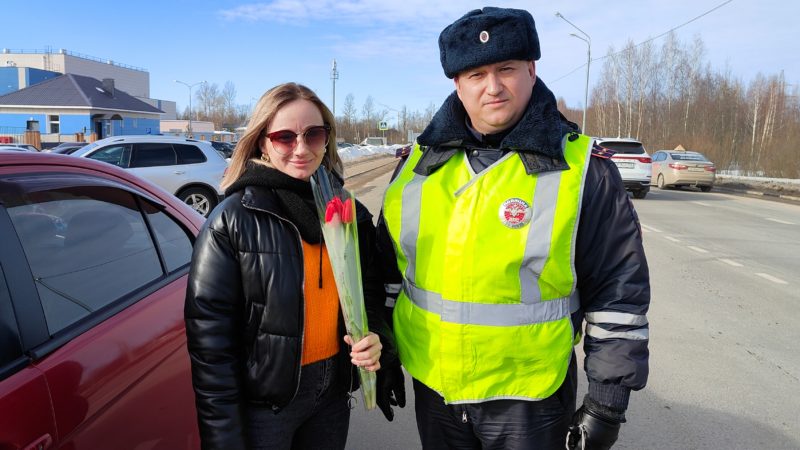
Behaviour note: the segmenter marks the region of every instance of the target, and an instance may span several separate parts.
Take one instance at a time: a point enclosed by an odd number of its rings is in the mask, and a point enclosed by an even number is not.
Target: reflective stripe
[[[586,335],[589,336],[600,339],[614,339],[639,340],[649,340],[649,330],[646,328],[622,332],[615,332],[609,331],[597,326],[587,323],[586,328]]]
[[[401,288],[401,283],[394,283],[388,284],[384,283],[384,288],[387,294],[398,294]]]
[[[561,177],[560,171],[538,175],[533,201],[533,215],[529,227],[525,250],[519,272],[521,288],[521,303],[530,304],[541,302],[541,292],[539,288],[538,281],[550,253],[551,238],[554,226],[555,209]]]
[[[422,185],[426,178],[420,175],[415,174],[413,179],[404,186],[402,195],[401,218],[400,245],[406,256],[407,261],[407,265],[404,278],[416,283],[415,272],[416,274],[416,250],[419,231],[420,214],[419,210],[413,208],[409,208],[409,205],[421,205],[421,199]]]
[[[559,320],[569,315],[576,310],[579,304],[578,295],[531,304],[494,304],[461,302],[443,299],[440,294],[422,289],[409,283],[403,283],[403,289],[411,302],[418,307],[426,311],[440,316],[442,321],[452,323],[467,325],[512,326],[541,323]]]
[[[590,312],[585,315],[587,322],[595,324],[602,323],[625,325],[645,325],[649,323],[645,315],[641,315],[616,312]]]

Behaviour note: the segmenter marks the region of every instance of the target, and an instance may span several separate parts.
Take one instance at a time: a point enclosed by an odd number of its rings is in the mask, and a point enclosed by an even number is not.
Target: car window
[[[155,235],[168,271],[170,273],[189,264],[192,254],[192,246],[193,244],[185,230],[177,223],[163,212],[151,204],[146,203],[144,209]]]
[[[702,155],[697,153],[672,153],[671,155],[673,160],[692,161],[704,161],[708,160]]]
[[[178,164],[189,164],[202,163],[206,161],[206,158],[200,149],[193,145],[181,144],[173,144],[173,147],[177,155],[177,160]]]
[[[641,154],[645,153],[645,150],[641,143],[632,142],[612,141],[605,141],[598,144],[605,148],[613,150],[619,154]]]
[[[170,143],[141,143],[139,144],[134,144],[132,154],[130,168],[136,168],[175,165],[177,162],[176,155]]]
[[[14,360],[22,355],[22,350],[17,326],[13,310],[12,309],[10,296],[4,274],[0,266],[0,367]]]
[[[118,189],[95,186],[91,188],[70,188],[62,190],[39,192],[22,204],[10,206],[8,211],[26,254],[42,304],[49,331],[52,335],[87,316],[112,304],[124,296],[145,286],[164,274],[154,245],[134,197],[131,193]]]
[[[130,145],[122,144],[117,144],[104,147],[88,156],[88,158],[109,163],[126,169],[129,165],[130,159]]]

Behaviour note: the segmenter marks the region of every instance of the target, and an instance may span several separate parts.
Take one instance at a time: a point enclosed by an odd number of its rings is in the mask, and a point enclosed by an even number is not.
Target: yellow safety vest
[[[462,150],[427,177],[412,172],[422,153],[417,144],[405,165],[387,189],[382,209],[394,245],[404,284],[392,315],[401,362],[412,376],[441,394],[447,403],[469,403],[501,399],[537,400],[551,396],[563,382],[570,359],[575,335],[569,315],[579,306],[576,289],[574,251],[585,175],[591,148],[591,138],[581,135],[575,141],[564,140],[564,155],[571,169],[528,175],[519,156],[512,151],[476,175]]]

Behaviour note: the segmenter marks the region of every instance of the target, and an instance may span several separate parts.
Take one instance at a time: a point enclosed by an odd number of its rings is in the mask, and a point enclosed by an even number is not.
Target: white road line
[[[662,231],[658,229],[651,226],[643,225],[645,224],[640,224],[643,229],[647,231],[651,231],[656,233],[660,233]]]
[[[680,240],[670,236],[663,236],[668,240],[677,243],[681,242]]]
[[[700,253],[708,253],[708,251],[704,249],[694,246],[687,246],[688,248]]]
[[[698,201],[692,201],[692,203],[702,206],[708,207],[712,205],[710,205],[706,203]]]
[[[795,225],[795,223],[772,218],[765,218],[766,220],[782,224],[789,225]]]
[[[788,282],[765,273],[756,273],[754,274],[758,276],[775,283],[777,284],[781,284],[785,285],[789,283]]]
[[[743,265],[735,261],[729,259],[721,258],[718,260],[734,267],[743,267]]]

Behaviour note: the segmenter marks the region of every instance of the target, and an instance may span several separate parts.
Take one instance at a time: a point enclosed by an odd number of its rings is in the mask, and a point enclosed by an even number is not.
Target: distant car
[[[88,142],[63,142],[54,147],[42,151],[45,152],[61,154],[71,154],[84,146],[88,145]]]
[[[183,308],[193,242],[204,220],[189,207],[156,186],[112,165],[58,154],[0,151],[0,237],[0,449],[134,448],[200,448],[184,325]]]
[[[395,157],[398,158],[405,157],[409,155],[413,147],[413,144],[408,144],[408,145],[398,148],[395,152]]]
[[[17,151],[36,152],[40,151],[34,146],[29,144],[0,144],[0,149],[7,150]]]
[[[73,156],[89,158],[116,165],[152,182],[163,188],[194,208],[199,213],[205,216],[216,206],[223,195],[219,185],[228,164],[226,160],[209,142],[179,137],[147,135],[130,135],[106,138],[88,145],[74,152]]]
[[[672,187],[695,186],[705,193],[711,191],[715,182],[716,167],[713,162],[709,161],[703,154],[693,151],[669,150],[659,150],[653,154],[652,171],[652,179],[659,189],[664,189]]]
[[[232,157],[235,146],[229,143],[225,142],[213,141],[209,141],[210,144],[227,159]]]
[[[632,193],[634,198],[641,199],[645,198],[650,189],[651,175],[651,158],[640,141],[630,138],[597,138],[596,143],[602,147],[609,149],[616,152],[610,159],[616,164],[626,189]]]

